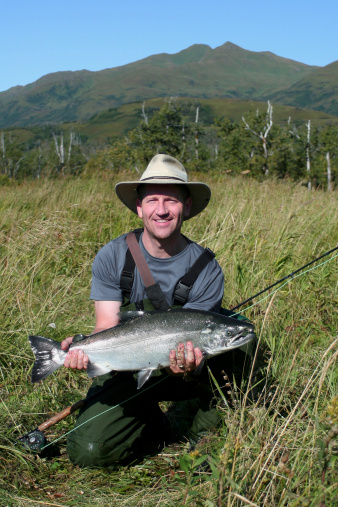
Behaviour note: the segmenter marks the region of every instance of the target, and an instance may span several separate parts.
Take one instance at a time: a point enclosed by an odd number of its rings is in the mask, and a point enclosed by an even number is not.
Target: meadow
[[[155,456],[133,466],[114,469],[79,469],[67,460],[64,435],[72,428],[75,415],[70,416],[46,432],[49,442],[60,439],[40,453],[30,452],[18,442],[18,438],[64,408],[85,396],[90,381],[85,373],[61,369],[41,383],[32,384],[30,378],[33,356],[27,338],[29,334],[38,334],[59,340],[77,333],[90,333],[94,326],[94,309],[89,297],[92,261],[98,249],[111,239],[139,225],[139,220],[121,205],[114,193],[115,182],[136,177],[122,173],[118,175],[104,174],[90,178],[70,178],[34,181],[0,187],[0,336],[0,505],[97,506],[246,506],[334,506],[337,497],[338,411],[337,383],[338,325],[338,276],[336,251],[313,266],[311,270],[280,285],[279,291],[263,294],[240,311],[255,324],[260,346],[251,380],[256,386],[255,398],[248,397],[247,385],[230,385],[231,404],[219,397],[218,407],[223,424],[203,439],[191,453],[184,439]],[[202,214],[184,224],[184,234],[214,251],[225,275],[224,307],[230,308],[298,268],[338,245],[338,192],[309,191],[302,183],[268,180],[262,183],[243,177],[204,173],[202,177],[212,188],[212,202]],[[173,422],[184,424],[184,408],[175,412]],[[191,180],[201,179],[201,175],[193,174]]]

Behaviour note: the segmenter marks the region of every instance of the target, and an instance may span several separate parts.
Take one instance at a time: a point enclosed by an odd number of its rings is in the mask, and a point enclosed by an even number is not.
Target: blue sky
[[[76,70],[87,69],[93,71],[119,66],[159,53],[176,53],[196,43],[206,44],[214,48],[229,41],[251,51],[270,51],[280,56],[311,65],[324,66],[338,59],[338,0],[322,0],[318,2],[311,0],[259,0],[174,0],[167,2],[158,2],[147,0],[57,0],[53,2],[46,0],[10,0],[2,2],[0,41],[0,91],[19,85],[25,85],[48,73],[65,70]]]

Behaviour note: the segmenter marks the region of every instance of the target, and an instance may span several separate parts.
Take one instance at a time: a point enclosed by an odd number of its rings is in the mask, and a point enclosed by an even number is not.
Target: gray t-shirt
[[[128,247],[125,239],[126,233],[108,243],[99,251],[94,260],[92,268],[92,284],[90,298],[97,301],[123,301],[123,296],[120,286],[120,280]],[[173,294],[177,283],[184,275],[203,251],[203,247],[190,241],[184,250],[177,255],[167,258],[156,258],[150,255],[144,248],[141,235],[139,244],[146,261],[155,281],[159,283],[169,305],[173,305]],[[185,308],[198,309],[219,312],[223,296],[224,284],[223,272],[214,258],[201,272],[190,291]],[[133,287],[130,298],[131,302],[139,302],[147,297],[142,279],[136,266]]]

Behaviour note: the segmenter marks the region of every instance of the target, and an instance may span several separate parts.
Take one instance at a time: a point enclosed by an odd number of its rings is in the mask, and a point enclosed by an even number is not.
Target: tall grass
[[[214,506],[271,505],[314,506],[335,504],[337,483],[334,466],[337,450],[338,402],[337,395],[337,314],[338,292],[337,258],[287,283],[278,292],[243,311],[255,324],[261,345],[258,373],[253,373],[253,383],[259,383],[254,401],[248,397],[245,386],[228,385],[232,404],[230,408],[220,400],[219,407],[223,422],[221,427],[205,437],[194,452],[189,453],[184,443],[168,448],[158,456],[135,466],[113,470],[81,470],[71,465],[65,454],[64,439],[58,443],[60,456],[33,454],[16,444],[18,437],[34,428],[54,413],[84,396],[90,382],[84,373],[61,370],[38,385],[32,385],[29,379],[33,358],[27,339],[29,333],[38,333],[57,340],[78,332],[89,333],[94,325],[93,303],[88,300],[92,261],[98,249],[112,238],[139,225],[138,221],[114,196],[114,179],[104,178],[31,182],[12,187],[0,188],[0,269],[1,273],[0,360],[0,505],[195,505]],[[224,306],[230,308],[338,244],[337,193],[309,192],[301,185],[270,181],[261,184],[243,179],[232,179],[214,174],[209,177],[214,199],[201,215],[185,223],[183,232],[189,237],[214,251],[225,273]],[[72,429],[73,415],[47,431],[50,441]]]

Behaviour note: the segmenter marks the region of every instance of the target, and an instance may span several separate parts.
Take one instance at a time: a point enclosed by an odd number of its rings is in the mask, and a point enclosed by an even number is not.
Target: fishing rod
[[[68,416],[86,405],[90,401],[98,395],[110,388],[114,384],[116,380],[115,376],[111,376],[113,377],[103,386],[99,390],[94,392],[85,398],[78,401],[56,414],[46,421],[41,424],[33,430],[25,434],[18,439],[25,447],[35,451],[42,450],[46,446],[47,442],[44,431],[64,419]]]
[[[43,449],[47,442],[46,437],[43,431],[56,424],[71,414],[84,406],[88,400],[82,399],[76,402],[70,406],[58,413],[53,416],[48,420],[39,425],[38,427],[22,436],[18,439],[23,445],[31,450],[37,451]]]
[[[236,310],[247,303],[251,301],[255,298],[259,296],[280,283],[288,279],[289,278],[293,278],[293,276],[305,268],[311,265],[326,256],[337,250],[338,250],[338,246],[337,246],[324,254],[303,266],[282,278],[271,285],[242,302],[235,306],[229,309],[232,311]]]

